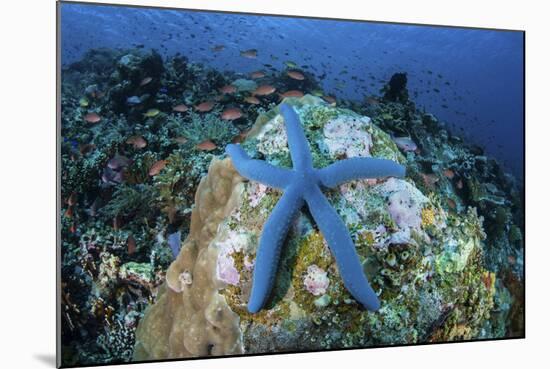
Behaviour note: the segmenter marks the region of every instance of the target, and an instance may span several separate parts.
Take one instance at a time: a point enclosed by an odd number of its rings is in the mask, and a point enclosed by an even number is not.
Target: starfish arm
[[[335,258],[339,272],[346,288],[356,300],[369,310],[374,311],[379,309],[380,303],[377,296],[367,280],[347,228],[342,220],[328,201],[319,188],[316,186],[306,192],[305,198],[311,213],[329,246],[330,249]]]
[[[324,168],[317,170],[318,176],[324,187],[333,188],[348,181],[366,178],[378,178],[391,176],[396,177],[404,177],[406,172],[405,167],[392,160],[376,158],[356,157],[338,161]]]
[[[282,168],[276,167],[264,161],[251,159],[243,149],[239,145],[229,144],[226,148],[226,152],[231,157],[233,164],[239,173],[239,174],[248,179],[257,181],[274,188],[283,189],[289,184],[292,176],[291,170]]]
[[[264,225],[257,252],[253,274],[253,283],[248,305],[249,312],[255,313],[262,309],[266,302],[270,294],[275,278],[282,246],[292,222],[297,213],[303,204],[302,190],[295,186],[290,186],[283,194],[273,210],[267,221]]]
[[[298,116],[294,109],[289,105],[285,103],[281,103],[279,108],[285,122],[289,148],[294,168],[298,170],[312,167],[312,158],[308,142],[304,133]]]

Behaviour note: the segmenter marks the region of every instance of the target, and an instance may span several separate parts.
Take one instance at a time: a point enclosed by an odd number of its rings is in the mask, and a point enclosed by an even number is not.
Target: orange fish
[[[246,58],[256,58],[257,56],[257,50],[255,49],[248,49],[250,50],[245,50],[240,52],[240,55]]]
[[[281,99],[289,97],[303,97],[304,95],[305,94],[301,91],[297,90],[290,90],[278,95],[282,98]]]
[[[249,131],[248,130],[243,132],[242,132],[234,137],[231,142],[235,144],[238,143],[240,143],[244,141]]]
[[[202,151],[211,151],[217,148],[217,147],[212,141],[208,140],[207,140],[200,143],[196,146],[196,148]]]
[[[237,90],[237,88],[235,86],[231,85],[225,85],[219,89],[220,93],[225,94],[232,94],[236,92]]]
[[[205,101],[207,102],[203,102],[198,105],[195,106],[195,109],[200,112],[207,112],[211,110],[212,110],[215,104],[213,101]]]
[[[290,78],[297,80],[301,80],[300,81],[305,79],[305,76],[301,73],[297,71],[288,71],[287,74]]]
[[[69,230],[70,232],[74,234],[76,231],[76,226],[75,222],[73,222],[70,227]]]
[[[251,104],[258,105],[256,104],[260,104],[260,100],[257,98],[253,96],[248,96],[244,98],[245,101]]]
[[[242,111],[238,108],[228,108],[222,112],[221,117],[224,120],[235,120],[241,118],[243,115]]]
[[[141,136],[132,136],[126,140],[126,141],[127,144],[131,144],[135,149],[142,149],[146,147],[147,145],[147,143],[145,139]]]
[[[133,236],[131,235],[129,235],[127,239],[127,251],[129,255],[131,255],[135,253],[137,249],[136,246],[136,242]]]
[[[149,176],[155,176],[161,172],[166,166],[167,162],[166,160],[159,160],[152,165],[149,171]]]
[[[276,88],[270,85],[263,85],[256,88],[256,89],[253,93],[253,95],[264,96],[270,95],[276,91]]]
[[[175,137],[174,142],[175,142],[179,144],[185,144],[188,140],[187,138],[183,136],[180,136],[176,138]]]
[[[65,217],[70,218],[74,217],[73,216],[73,207],[71,206],[69,206],[66,211],[65,213]]]
[[[425,186],[426,187],[433,190],[435,187],[435,183],[437,183],[439,179],[438,178],[437,176],[433,174],[429,174],[421,173],[422,178]]]
[[[189,108],[184,104],[179,104],[175,106],[174,106],[172,110],[175,112],[181,112],[179,113],[187,112]]]
[[[77,200],[77,195],[74,191],[68,198],[66,201],[66,203],[70,206],[72,206],[76,204]]]
[[[152,77],[146,77],[140,82],[140,86],[144,86],[148,84],[152,81]]]
[[[453,179],[455,175],[453,171],[451,169],[447,169],[443,171],[444,176],[449,179]]]
[[[101,121],[101,118],[97,113],[93,112],[91,113],[89,113],[84,116],[84,120],[88,123],[93,124],[95,124]]]
[[[454,210],[455,208],[456,210],[456,202],[452,199],[451,198],[447,198],[447,203],[450,208]]]
[[[259,79],[265,77],[265,73],[261,71],[255,71],[250,74],[250,77],[253,79]]]

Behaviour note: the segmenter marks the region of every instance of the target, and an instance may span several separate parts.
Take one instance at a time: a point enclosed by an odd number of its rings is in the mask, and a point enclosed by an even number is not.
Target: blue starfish
[[[239,145],[229,144],[226,150],[238,172],[244,177],[284,191],[264,226],[258,247],[253,275],[253,284],[248,305],[249,312],[255,313],[262,309],[268,299],[275,278],[282,245],[293,220],[305,201],[314,219],[328,244],[337,264],[345,286],[352,296],[367,309],[374,311],[378,309],[380,304],[377,296],[371,287],[365,275],[351,238],[344,223],[322,192],[321,187],[332,188],[351,180],[392,176],[401,177],[405,176],[405,168],[394,161],[383,159],[358,157],[342,160],[322,169],[314,169],[309,146],[298,116],[291,106],[283,102],[279,108],[284,118],[293,168],[289,169],[276,167],[264,161],[251,159]]]

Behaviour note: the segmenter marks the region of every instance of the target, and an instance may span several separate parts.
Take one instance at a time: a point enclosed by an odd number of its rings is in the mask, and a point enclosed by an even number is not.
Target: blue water
[[[247,72],[265,68],[264,63],[283,70],[285,61],[290,60],[318,76],[325,76],[321,83],[325,90],[340,98],[363,100],[365,95],[376,94],[393,73],[403,71],[408,73],[410,95],[414,102],[444,121],[452,131],[485,148],[487,154],[496,158],[516,177],[523,178],[523,67],[523,32],[501,31],[340,21],[158,9],[71,4],[61,4],[61,63],[65,65],[80,59],[88,49],[100,47],[125,48],[141,45],[146,49],[153,48],[165,56],[181,53],[194,62],[201,62],[220,70]],[[240,56],[240,50],[258,49],[257,59],[247,59]],[[216,45],[224,45],[226,49],[217,53],[210,49]]]

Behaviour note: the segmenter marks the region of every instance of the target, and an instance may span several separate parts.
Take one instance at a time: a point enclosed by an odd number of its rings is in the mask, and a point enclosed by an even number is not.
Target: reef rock
[[[495,292],[495,275],[484,269],[482,262],[484,233],[481,219],[473,208],[457,213],[448,213],[434,197],[423,194],[411,179],[364,180],[347,183],[325,193],[347,225],[368,278],[381,301],[381,309],[375,313],[363,310],[344,288],[337,267],[324,239],[305,207],[294,222],[282,252],[273,293],[266,307],[258,313],[250,314],[246,308],[250,291],[256,250],[263,225],[282,193],[255,182],[247,181],[236,172],[229,158],[213,160],[196,193],[190,231],[177,257],[167,271],[166,281],[155,303],[149,307],[136,332],[135,361],[198,356],[327,349],[467,339],[483,337],[483,327],[488,321]],[[315,167],[323,167],[343,158],[355,156],[374,156],[407,163],[392,139],[366,117],[345,109],[332,107],[317,98],[307,95],[302,98],[286,98],[299,115],[309,142]],[[283,119],[276,108],[258,118],[242,146],[252,157],[261,158],[279,166],[291,167]]]

